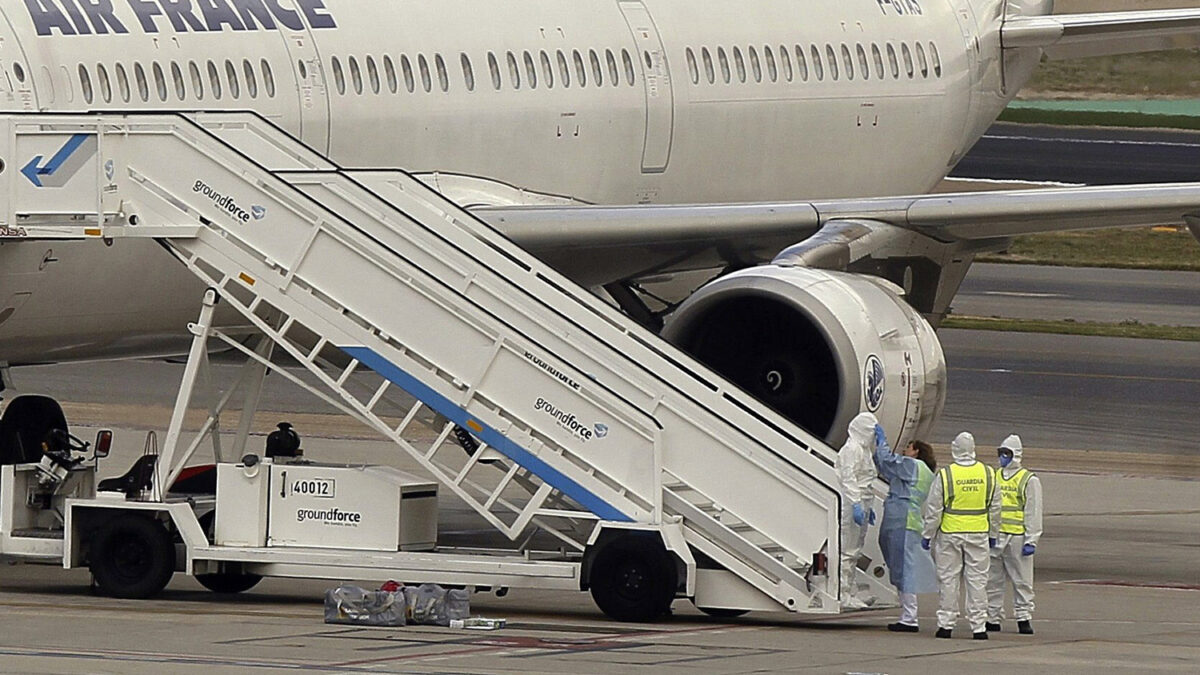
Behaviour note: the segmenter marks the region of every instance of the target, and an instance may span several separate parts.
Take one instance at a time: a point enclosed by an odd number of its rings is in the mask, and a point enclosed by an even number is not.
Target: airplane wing
[[[1045,232],[1135,226],[1186,224],[1200,241],[1200,183],[1079,187],[934,194],[913,196],[754,204],[686,205],[483,207],[472,212],[579,283],[595,285],[647,275],[728,266],[739,267],[771,261],[785,248],[809,238],[831,221],[867,221],[912,230],[941,243],[960,244],[966,249],[1001,248],[1013,236]]]
[[[1200,46],[1200,35],[1196,32],[1200,24],[1200,7],[1171,10],[1091,13],[1006,18],[1001,29],[1001,44],[1006,48],[1040,47],[1050,59],[1067,59],[1137,52],[1187,48]]]

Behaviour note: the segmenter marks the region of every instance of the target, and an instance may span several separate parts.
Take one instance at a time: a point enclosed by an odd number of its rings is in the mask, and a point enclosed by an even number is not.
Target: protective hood
[[[877,419],[872,413],[864,412],[853,418],[848,427],[848,441],[852,442],[869,451],[873,450],[874,446],[874,440],[875,428],[878,423]]]
[[[975,440],[972,434],[964,431],[957,436],[951,443],[951,450],[953,458],[956,464],[968,465],[972,464],[975,460],[976,455],[975,450]]]
[[[1013,452],[1013,458],[1009,465],[1009,468],[1015,468],[1020,466],[1022,458],[1023,446],[1020,438],[1017,434],[1012,434],[1005,438],[999,447],[1008,449]]]

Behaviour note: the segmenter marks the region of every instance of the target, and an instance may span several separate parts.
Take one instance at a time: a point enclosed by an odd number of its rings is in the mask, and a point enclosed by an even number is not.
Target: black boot
[[[985,625],[987,632],[1000,632],[1002,628],[1000,623],[987,622]]]
[[[1022,621],[1018,621],[1018,629],[1020,634],[1033,634],[1034,632],[1030,620],[1024,620]]]
[[[978,640],[985,640],[989,639],[988,634],[985,630],[980,632],[975,632],[973,635],[973,639]]]
[[[947,639],[952,637],[952,633],[951,629],[943,628],[939,627],[935,635],[936,638],[947,638]]]
[[[894,623],[888,624],[887,629],[892,632],[919,632],[918,626],[896,622]]]

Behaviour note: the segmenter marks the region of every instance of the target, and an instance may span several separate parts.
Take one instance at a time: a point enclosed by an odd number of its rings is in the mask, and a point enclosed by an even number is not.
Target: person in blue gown
[[[899,621],[888,625],[889,630],[895,632],[918,632],[917,594],[938,591],[936,571],[930,553],[921,547],[922,509],[932,481],[936,463],[931,446],[923,441],[913,441],[900,453],[893,452],[881,427],[877,426],[874,460],[880,477],[889,483],[889,493],[884,503],[884,514],[879,536],[879,542],[890,573],[890,580],[899,593],[902,611]]]

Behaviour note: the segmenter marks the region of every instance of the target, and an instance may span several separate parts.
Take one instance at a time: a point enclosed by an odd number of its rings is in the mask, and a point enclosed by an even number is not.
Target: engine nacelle
[[[670,317],[663,333],[665,337],[767,404],[836,447],[845,441],[848,422],[861,411],[874,412],[895,448],[914,438],[927,439],[945,401],[946,365],[941,345],[929,323],[904,301],[898,288],[881,278],[794,266],[769,265],[745,269],[714,280],[691,295]]]

